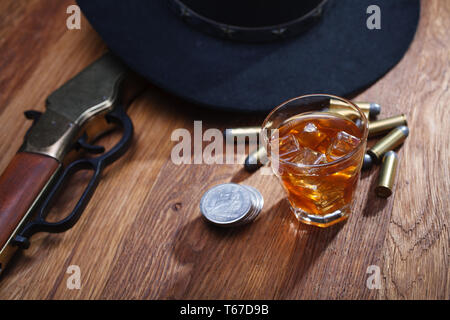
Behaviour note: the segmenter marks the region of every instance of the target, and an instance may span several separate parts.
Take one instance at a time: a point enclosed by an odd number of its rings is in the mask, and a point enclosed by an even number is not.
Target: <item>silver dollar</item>
[[[201,199],[200,206],[201,211],[205,218],[212,222],[217,224],[228,225],[237,222],[242,218],[246,216],[253,206],[252,199],[252,195],[249,190],[237,184],[228,183],[216,186],[206,192]]]

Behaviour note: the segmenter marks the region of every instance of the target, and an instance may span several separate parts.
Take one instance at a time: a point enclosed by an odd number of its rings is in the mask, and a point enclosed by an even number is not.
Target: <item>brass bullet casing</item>
[[[376,194],[380,197],[385,198],[391,196],[397,172],[398,162],[398,158],[397,154],[393,151],[389,151],[383,156],[382,166],[380,172],[378,184],[375,190]]]
[[[396,127],[403,126],[407,126],[407,120],[405,114],[400,114],[402,115],[399,115],[384,119],[375,121],[369,122],[369,137],[377,136],[378,135],[389,131]]]
[[[252,153],[248,155],[249,156],[245,159],[245,163],[244,166],[245,170],[249,172],[253,172],[257,170],[261,167],[269,162],[269,160],[267,156],[267,152],[265,148],[261,147]]]
[[[376,143],[373,147],[368,150],[367,152],[372,158],[375,162],[379,163],[383,155],[388,151],[392,150],[401,144],[402,144],[409,134],[409,129],[405,126],[401,126],[394,129],[387,135]]]
[[[256,136],[258,140],[261,128],[259,127],[247,127],[245,128],[241,128],[225,129],[224,134],[225,138],[231,137],[229,138],[240,137],[245,137]]]
[[[367,118],[372,117],[372,118],[377,116],[381,112],[381,108],[379,104],[375,103],[363,102],[352,102],[355,104],[366,114]],[[330,99],[329,104],[329,108],[332,109],[337,109],[348,106],[345,102],[338,100],[334,99]]]
[[[358,113],[355,109],[347,108],[331,108],[325,111],[335,113],[347,118],[351,120],[358,119],[360,116],[359,111]],[[367,119],[369,116],[369,112],[367,111],[363,111]]]

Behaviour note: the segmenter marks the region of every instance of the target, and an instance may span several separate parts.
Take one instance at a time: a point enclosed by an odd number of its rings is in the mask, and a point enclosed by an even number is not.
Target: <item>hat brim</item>
[[[322,18],[306,32],[294,38],[268,43],[249,44],[220,39],[203,33],[189,26],[174,14],[164,0],[145,1],[101,0],[77,0],[84,14],[112,51],[134,70],[156,85],[178,96],[195,103],[213,108],[236,111],[268,111],[289,98],[310,93],[328,93],[346,97],[371,85],[386,73],[401,60],[414,37],[420,16],[420,0],[349,0],[329,1],[325,7]],[[369,16],[366,9],[372,4],[380,7],[381,29],[369,29],[366,24]]]

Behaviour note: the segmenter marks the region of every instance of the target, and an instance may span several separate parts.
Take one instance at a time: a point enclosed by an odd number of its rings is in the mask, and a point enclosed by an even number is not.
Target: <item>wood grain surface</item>
[[[244,173],[241,165],[175,165],[170,159],[172,147],[171,134],[177,128],[193,129],[194,120],[203,120],[203,128],[229,128],[246,125],[259,125],[261,118],[214,113],[201,110],[152,86],[131,105],[128,112],[135,126],[135,139],[129,152],[106,170],[98,188],[77,225],[65,234],[36,234],[29,249],[17,254],[0,280],[0,299],[254,299],[450,299],[449,246],[449,213],[450,175],[449,171],[450,31],[450,1],[437,1],[423,1],[419,29],[409,51],[397,66],[379,81],[354,99],[381,103],[383,117],[406,113],[411,134],[399,152],[400,165],[394,195],[384,201],[374,195],[378,167],[362,174],[353,214],[347,222],[325,229],[319,229],[298,223],[290,212],[282,190],[274,176]],[[30,123],[23,117],[23,111],[29,109],[43,110],[45,98],[54,90],[102,54],[107,48],[84,18],[80,30],[68,30],[66,8],[73,0],[2,0],[0,6],[0,171],[4,170],[16,152]],[[256,222],[238,229],[220,229],[206,224],[200,217],[199,202],[202,194],[213,185],[231,181],[251,185],[260,190],[265,199],[264,208]],[[68,290],[66,283],[70,275],[66,272],[69,265],[79,265],[81,272],[81,290]],[[370,265],[379,266],[381,273],[381,289],[369,289],[366,285]],[[71,199],[65,195],[53,209],[58,212],[66,211]],[[70,194],[78,192],[84,187],[82,177],[72,184]],[[105,144],[111,143],[112,138],[105,138]]]

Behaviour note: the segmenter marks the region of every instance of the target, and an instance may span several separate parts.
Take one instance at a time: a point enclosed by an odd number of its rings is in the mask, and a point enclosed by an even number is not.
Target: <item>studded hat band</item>
[[[243,27],[224,24],[205,17],[197,13],[188,7],[179,0],[169,0],[168,3],[172,10],[185,22],[201,31],[212,35],[218,37],[231,40],[246,42],[265,42],[278,40],[297,35],[305,31],[321,17],[324,6],[328,0],[324,0],[317,6],[306,14],[298,18],[283,24],[273,26],[255,27]]]

